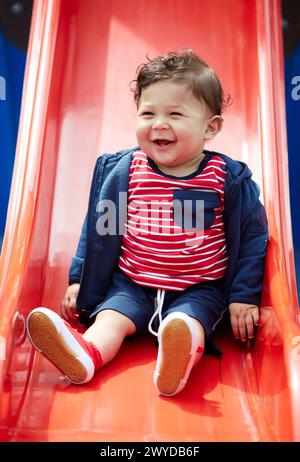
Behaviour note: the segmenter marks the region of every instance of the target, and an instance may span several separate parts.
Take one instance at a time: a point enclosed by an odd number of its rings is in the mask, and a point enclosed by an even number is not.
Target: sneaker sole
[[[185,383],[184,378],[186,377],[191,359],[192,339],[191,333],[189,327],[183,319],[173,319],[168,322],[162,333],[161,342],[162,340],[162,360],[160,366],[159,374],[156,380],[156,385],[159,392],[164,395],[172,395],[177,393],[184,387]]]
[[[85,383],[93,377],[94,371],[94,366],[91,359],[69,331],[62,320],[54,313],[52,314],[50,310],[44,309],[38,309],[30,314],[27,320],[27,329],[29,337],[34,347],[56,366],[67,378],[71,382],[76,384]]]

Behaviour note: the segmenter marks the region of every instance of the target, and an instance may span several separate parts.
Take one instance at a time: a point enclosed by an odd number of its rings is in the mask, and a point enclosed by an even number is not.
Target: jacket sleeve
[[[258,198],[254,206],[249,214],[245,218],[245,214],[249,209],[242,199],[242,220],[239,251],[236,268],[229,294],[229,303],[237,302],[244,303],[254,304],[259,306],[261,297],[265,259],[268,237],[268,225],[266,213],[264,207]],[[250,180],[255,186],[257,185]]]
[[[85,254],[86,248],[86,244],[87,222],[87,217],[85,217],[76,253],[76,255],[72,258],[71,265],[69,272],[69,285],[75,283],[80,283]]]

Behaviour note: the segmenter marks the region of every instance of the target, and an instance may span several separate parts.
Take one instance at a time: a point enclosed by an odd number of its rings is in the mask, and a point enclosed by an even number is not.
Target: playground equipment
[[[14,174],[0,265],[0,440],[5,441],[300,441],[300,330],[293,258],[288,187],[280,4],[279,0],[264,2],[257,0],[199,1],[173,0],[145,2],[141,0],[113,0],[109,2],[89,0],[37,0],[34,5]],[[32,308],[43,305],[57,310],[66,288],[68,267],[75,250],[86,208],[93,166],[98,155],[135,145],[134,124],[135,108],[128,84],[134,77],[136,67],[149,56],[190,46],[215,69],[227,91],[232,95],[234,103],[225,116],[225,129],[208,149],[215,149],[247,162],[260,186],[269,219],[270,233],[261,310],[261,323],[253,344],[241,344],[234,339],[228,324],[224,323],[215,341],[223,352],[223,357],[206,356],[195,369],[185,390],[174,398],[158,398],[152,383],[157,350],[151,337],[126,341],[116,359],[97,374],[93,381],[84,386],[69,385],[56,369],[40,355],[35,353],[24,335],[24,318]]]

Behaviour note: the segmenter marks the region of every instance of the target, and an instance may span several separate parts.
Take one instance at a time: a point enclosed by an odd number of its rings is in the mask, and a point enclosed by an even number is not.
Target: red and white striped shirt
[[[202,281],[215,280],[224,276],[227,266],[227,257],[223,216],[224,204],[224,184],[226,177],[226,163],[216,155],[211,158],[199,174],[187,179],[171,178],[154,170],[149,163],[146,154],[141,151],[135,151],[130,169],[126,231],[122,237],[121,254],[119,260],[119,268],[136,283],[140,285],[168,290],[182,291],[186,288]],[[210,214],[211,222],[202,231],[195,228],[184,228],[174,221],[174,200],[179,194],[184,198],[186,190],[200,191],[204,200],[205,214]],[[217,208],[205,203],[205,192],[212,196],[216,195],[217,201]],[[190,200],[192,193],[187,193]]]

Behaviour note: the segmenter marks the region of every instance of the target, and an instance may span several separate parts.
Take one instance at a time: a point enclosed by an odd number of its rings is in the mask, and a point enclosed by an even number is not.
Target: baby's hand
[[[68,288],[65,295],[63,301],[62,299],[60,310],[61,308],[61,313],[62,317],[68,321],[73,320],[77,320],[79,315],[75,308],[76,306],[76,302],[79,291],[80,284],[76,283],[72,283]]]
[[[241,339],[244,343],[247,339],[247,335],[250,340],[254,337],[254,325],[258,326],[259,320],[259,310],[258,306],[249,304],[239,303],[232,303],[229,305],[230,319],[233,332],[236,339]]]

